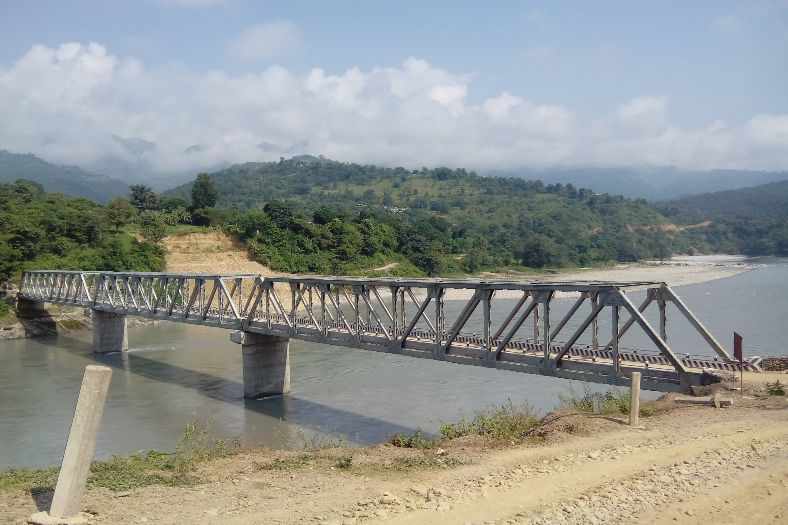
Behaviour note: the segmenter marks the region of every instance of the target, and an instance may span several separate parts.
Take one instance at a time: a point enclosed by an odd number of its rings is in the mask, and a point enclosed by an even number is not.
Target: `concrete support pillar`
[[[95,353],[121,352],[128,350],[127,324],[125,315],[97,310],[93,310],[93,348]]]
[[[249,398],[256,398],[273,395],[280,395],[290,393],[289,338],[238,331],[231,334],[231,341],[241,345],[243,373],[244,397]]]
[[[17,298],[16,313],[19,318],[26,319],[36,319],[46,317],[49,315],[45,308],[45,302],[33,301],[19,296]]]

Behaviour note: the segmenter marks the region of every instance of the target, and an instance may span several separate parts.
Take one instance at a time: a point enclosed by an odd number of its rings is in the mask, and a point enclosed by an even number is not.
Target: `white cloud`
[[[244,31],[228,44],[228,51],[230,55],[238,59],[250,61],[254,60],[275,58],[300,47],[302,42],[302,35],[300,29],[294,24],[288,21],[275,21],[267,23],[254,25],[245,29]]]
[[[762,114],[738,125],[717,121],[691,129],[670,123],[668,98],[648,95],[623,102],[613,113],[597,113],[592,119],[581,118],[568,106],[530,101],[525,93],[505,92],[474,102],[472,77],[444,70],[416,57],[395,66],[330,72],[317,68],[301,73],[276,65],[243,75],[220,71],[198,72],[181,69],[151,69],[136,59],[115,56],[99,44],[66,43],[56,48],[34,46],[14,63],[0,68],[0,148],[23,152],[31,151],[57,162],[88,164],[108,155],[130,158],[132,154],[116,137],[143,139],[156,145],[134,154],[162,170],[198,169],[221,161],[271,160],[295,151],[322,154],[341,160],[413,167],[445,164],[476,169],[507,168],[528,165],[672,165],[688,168],[742,168],[785,169],[788,164],[788,114]]]
[[[667,124],[667,117],[666,113],[667,103],[666,97],[652,96],[643,96],[632,99],[618,108],[617,115],[621,123],[629,127],[640,130],[646,133],[654,133],[663,130]]]

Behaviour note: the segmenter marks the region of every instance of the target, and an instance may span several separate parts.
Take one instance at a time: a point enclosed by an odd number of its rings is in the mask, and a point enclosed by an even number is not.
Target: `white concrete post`
[[[639,402],[640,390],[641,372],[632,372],[631,377],[630,404],[630,426],[639,426]]]
[[[85,490],[91,463],[94,455],[97,433],[103,412],[112,373],[111,368],[88,364],[85,371],[56,486],[54,495],[49,513],[45,512],[36,513],[30,518],[30,522],[43,525],[54,524],[70,524],[87,523],[86,517],[80,513],[80,502]]]

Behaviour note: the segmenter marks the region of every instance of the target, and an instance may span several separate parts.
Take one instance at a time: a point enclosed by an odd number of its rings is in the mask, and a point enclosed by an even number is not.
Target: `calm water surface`
[[[227,330],[161,322],[159,326],[130,328],[130,353],[95,357],[90,350],[89,333],[68,337],[0,342],[0,467],[46,465],[60,462],[84,365],[99,362],[115,369],[97,448],[98,458],[148,449],[172,450],[187,423],[197,420],[207,424],[217,436],[240,437],[244,444],[277,447],[298,447],[329,439],[339,439],[351,445],[383,441],[396,432],[436,431],[441,423],[473,414],[476,410],[504,401],[527,402],[543,413],[557,405],[559,395],[571,389],[579,393],[588,386],[570,381],[295,341],[291,342],[292,392],[289,396],[259,400],[242,399],[240,348],[230,342]],[[787,353],[777,332],[788,319],[788,263],[784,260],[771,260],[755,270],[735,277],[679,288],[678,292],[726,347],[734,329],[744,334],[746,353],[779,356]],[[674,315],[668,340],[677,352],[711,355],[701,339]],[[569,308],[574,300],[558,300],[553,310],[556,317]],[[633,331],[623,344],[637,346],[646,340]],[[501,302],[492,315],[501,319],[512,302]],[[603,341],[611,329],[604,318],[600,330]],[[632,299],[639,303],[643,294],[634,293]]]

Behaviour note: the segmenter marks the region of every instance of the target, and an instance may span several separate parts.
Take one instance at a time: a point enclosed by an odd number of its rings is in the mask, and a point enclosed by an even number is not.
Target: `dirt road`
[[[744,400],[727,409],[683,405],[669,413],[644,419],[642,429],[629,428],[623,419],[571,414],[548,425],[544,442],[493,448],[474,439],[449,442],[445,449],[419,450],[382,446],[363,449],[327,449],[309,452],[254,451],[207,464],[199,474],[205,482],[189,487],[152,486],[121,494],[103,489],[90,489],[82,506],[92,513],[94,523],[130,524],[141,523],[280,524],[290,523],[349,524],[372,523],[409,524],[476,524],[715,523],[788,524],[788,399],[781,397],[762,401]],[[37,507],[29,493],[0,494],[0,517],[5,510],[10,522],[21,523]]]

